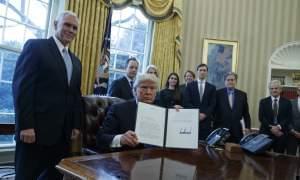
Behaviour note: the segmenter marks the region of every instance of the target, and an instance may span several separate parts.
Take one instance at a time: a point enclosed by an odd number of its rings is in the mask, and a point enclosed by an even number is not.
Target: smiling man
[[[130,100],[123,103],[113,105],[109,110],[101,128],[98,133],[97,138],[97,144],[100,149],[104,151],[111,150],[111,149],[124,150],[141,147],[143,146],[138,142],[138,139],[134,131],[136,122],[137,104],[138,102],[142,102],[150,104],[153,104],[158,86],[158,79],[155,75],[151,74],[141,74],[136,80],[133,88],[134,88],[135,99]]]
[[[65,11],[58,16],[54,23],[55,35],[48,39],[36,39],[28,40],[24,46],[17,62],[13,82],[13,91],[16,121],[16,144],[15,159],[16,179],[28,180],[39,179],[62,179],[62,175],[55,169],[55,165],[63,158],[67,156],[69,151],[69,146],[71,138],[75,138],[79,135],[80,119],[82,111],[80,85],[81,87],[81,64],[78,58],[68,50],[68,46],[76,36],[78,28],[78,18],[73,12]]]

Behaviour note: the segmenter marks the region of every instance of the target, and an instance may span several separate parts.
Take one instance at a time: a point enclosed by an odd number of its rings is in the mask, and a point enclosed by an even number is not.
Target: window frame
[[[154,21],[150,19],[146,16],[143,13],[138,7],[134,6],[130,5],[132,6],[128,6],[122,9],[112,9],[113,11],[116,10],[122,10],[129,7],[134,8],[142,13],[148,20],[148,30],[146,33],[145,45],[144,49],[144,53],[140,53],[136,51],[130,51],[132,50],[126,51],[122,50],[124,49],[114,48],[110,47],[110,51],[117,51],[127,53],[129,52],[129,56],[131,54],[142,54],[144,57],[143,61],[147,60],[145,61],[147,62],[143,62],[141,69],[138,70],[138,74],[139,74],[141,70],[141,73],[145,71],[146,67],[150,64],[151,60],[152,44],[152,39],[154,27]],[[126,70],[123,70],[115,68],[109,67],[109,74],[113,73],[114,75],[114,81],[115,79],[116,73],[122,74],[126,74]],[[142,30],[125,27],[119,26],[116,27],[136,32],[142,31]],[[133,39],[133,34],[132,37],[130,47],[132,47]],[[114,63],[113,67],[116,66],[116,59],[114,59]],[[146,49],[149,49],[149,51],[146,51]],[[108,80],[111,82],[112,80]],[[141,63],[140,60],[139,63]]]

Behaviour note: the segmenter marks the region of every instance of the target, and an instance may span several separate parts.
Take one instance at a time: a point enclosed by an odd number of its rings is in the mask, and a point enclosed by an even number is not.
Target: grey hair
[[[140,84],[146,81],[149,81],[155,83],[156,88],[158,88],[158,81],[159,81],[157,77],[155,75],[151,74],[149,74],[145,73],[145,74],[138,75],[134,83],[134,90],[136,90],[136,88],[140,86]]]
[[[236,73],[232,72],[229,72],[225,74],[224,77],[224,81],[225,81],[227,77],[232,75],[233,77],[234,75],[235,79],[236,81],[238,79],[238,75]]]
[[[66,16],[69,16],[67,15],[72,16],[76,17],[76,18],[79,23],[79,18],[78,17],[74,12],[66,10],[66,11],[61,12],[56,18],[55,21],[58,22]]]
[[[278,80],[272,80],[269,84],[269,88],[274,85],[276,85],[280,87],[281,87],[281,82]]]

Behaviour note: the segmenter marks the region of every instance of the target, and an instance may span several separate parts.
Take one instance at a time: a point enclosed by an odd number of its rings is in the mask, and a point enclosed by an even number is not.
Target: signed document
[[[137,134],[139,142],[142,143],[163,147],[175,148],[196,149],[198,148],[198,143],[199,109],[180,109],[178,112],[174,109],[169,109],[157,106],[139,102],[138,107],[136,123],[135,132]]]

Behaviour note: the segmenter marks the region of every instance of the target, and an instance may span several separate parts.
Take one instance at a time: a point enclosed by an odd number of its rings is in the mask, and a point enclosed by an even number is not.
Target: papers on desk
[[[131,172],[131,179],[137,179],[141,177],[145,180],[170,179],[180,179],[191,180],[195,179],[196,171],[196,167],[192,165],[187,164],[177,161],[172,160],[167,158],[157,158],[155,159],[150,159],[141,161],[137,161]]]
[[[139,142],[142,143],[154,145],[162,147],[178,148],[197,149],[198,147],[198,143],[199,109],[180,109],[178,112],[174,109],[168,109],[140,102],[139,101],[138,106],[136,124],[135,131],[137,135]]]

